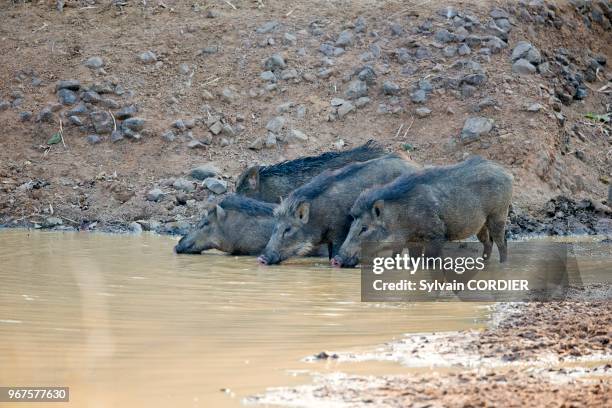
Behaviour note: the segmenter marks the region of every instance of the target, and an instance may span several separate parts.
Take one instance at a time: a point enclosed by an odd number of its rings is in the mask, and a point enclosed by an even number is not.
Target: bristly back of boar
[[[381,145],[371,139],[363,145],[350,150],[337,152],[327,152],[320,155],[301,158],[294,160],[281,162],[270,166],[254,166],[248,169],[239,176],[236,186],[236,193],[267,202],[278,202],[292,191],[309,181],[314,177],[326,170],[334,170],[355,162],[362,162],[383,156],[387,153]]]

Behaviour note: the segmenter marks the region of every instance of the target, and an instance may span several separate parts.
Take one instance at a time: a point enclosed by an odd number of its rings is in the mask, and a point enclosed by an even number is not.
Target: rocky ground
[[[608,191],[612,174],[611,113],[611,9],[610,1],[520,2],[390,1],[246,1],[162,1],[102,0],[34,1],[14,0],[0,5],[0,119],[3,129],[0,157],[0,225],[66,229],[148,229],[164,232],[184,232],[208,203],[232,188],[237,176],[249,164],[274,162],[358,145],[371,138],[426,165],[452,163],[476,153],[504,164],[516,178],[510,234],[607,233],[611,232]]]
[[[272,388],[267,393],[247,398],[247,403],[307,407],[333,406],[338,407],[449,407],[502,406],[523,407],[527,406],[548,407],[570,406],[578,407],[609,406],[612,402],[612,312],[612,293],[609,285],[597,285],[572,293],[565,302],[513,304],[499,304],[493,315],[493,324],[483,331],[473,331],[410,335],[400,341],[390,343],[372,353],[356,354],[334,352],[317,354],[313,359],[332,358],[344,361],[383,360],[397,362],[417,370],[413,374],[379,377],[336,374],[317,376],[312,384],[290,388]]]

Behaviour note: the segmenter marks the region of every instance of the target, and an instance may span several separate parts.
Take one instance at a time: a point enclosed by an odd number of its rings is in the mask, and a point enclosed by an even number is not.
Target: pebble
[[[94,111],[90,113],[90,118],[95,129],[96,133],[101,134],[111,133],[114,128],[114,123],[110,114],[106,111]]]
[[[57,82],[56,87],[56,92],[60,90],[61,89],[68,89],[74,91],[78,91],[80,88],[80,82],[77,80],[62,80]]]
[[[101,143],[102,140],[101,140],[100,136],[99,136],[95,134],[90,134],[92,135],[88,135],[86,139],[88,143],[92,144],[93,145]]]
[[[529,62],[528,60],[524,59],[518,59],[512,66],[512,72],[525,75],[526,74],[532,74],[536,72],[536,67]]]
[[[118,142],[124,139],[123,132],[120,130],[113,130],[113,132],[111,134],[111,142],[114,143]]]
[[[227,182],[213,177],[208,177],[203,181],[203,185],[209,190],[216,194],[221,194],[227,191]]]
[[[188,75],[190,72],[190,68],[188,64],[186,63],[181,63],[178,68],[179,73],[180,73],[183,75]]]
[[[368,88],[366,82],[358,79],[350,82],[345,92],[346,98],[351,99],[356,99],[362,97],[367,96],[368,92]]]
[[[91,103],[97,103],[101,101],[101,97],[97,92],[93,91],[86,91],[81,94],[81,98],[84,102]]]
[[[140,118],[136,117],[132,117],[123,121],[122,126],[122,127],[127,128],[133,131],[140,131],[144,128],[145,120],[145,119]]]
[[[267,124],[266,125],[266,129],[274,133],[279,133],[283,127],[285,123],[285,118],[284,118],[280,116],[276,116],[269,120]]]
[[[359,98],[354,101],[354,105],[358,108],[360,108],[368,104],[371,100],[369,97],[362,97],[360,98]]]
[[[277,79],[275,75],[272,71],[265,71],[260,74],[260,79],[264,80],[262,81],[272,82],[276,82]]]
[[[69,116],[68,119],[70,123],[76,126],[83,126],[84,124],[81,118],[77,116]]]
[[[163,139],[168,142],[173,142],[176,138],[176,136],[172,130],[168,130],[161,134],[162,139]]]
[[[33,115],[32,112],[28,111],[23,111],[19,113],[19,117],[22,122],[25,122],[30,121]],[[0,111],[2,110],[0,107]]]
[[[60,89],[57,94],[59,102],[63,105],[71,105],[75,104],[78,100],[78,96],[75,92],[68,89]]]
[[[539,103],[532,103],[527,109],[528,112],[538,112],[543,109],[543,106]]]
[[[400,86],[395,83],[391,81],[385,81],[383,84],[383,93],[386,95],[397,95],[399,94],[401,90]]]
[[[352,45],[354,40],[354,36],[352,31],[347,29],[341,32],[338,37],[335,44],[336,46],[345,48],[348,46]]]
[[[337,111],[339,119],[345,116],[349,113],[356,109],[354,105],[347,101],[346,102],[339,106]]]
[[[468,55],[472,52],[471,51],[470,47],[466,44],[462,44],[458,49],[458,54],[462,56]]]
[[[469,117],[465,122],[461,134],[461,140],[465,142],[470,142],[479,139],[483,135],[488,134],[493,128],[494,123],[493,119],[488,118],[484,117]]]
[[[139,112],[137,106],[133,105],[129,105],[122,108],[122,109],[115,113],[115,117],[120,120],[124,120],[132,117]]]
[[[135,234],[139,234],[143,232],[143,229],[140,223],[134,221],[129,223],[128,227],[130,231],[131,232]]]
[[[274,54],[265,60],[264,65],[265,69],[269,71],[274,71],[278,69],[283,69],[286,67],[286,63],[282,55],[278,54]]]
[[[157,57],[155,53],[151,51],[146,51],[142,53],[139,56],[140,61],[145,64],[152,64],[156,62],[157,62]]]
[[[281,71],[280,76],[282,80],[288,80],[300,77],[296,69],[292,68],[291,68],[289,69],[288,69]]]
[[[302,143],[307,141],[308,139],[307,135],[301,131],[297,129],[292,129],[288,132],[287,137],[287,142],[290,143]]]
[[[183,191],[189,193],[194,191],[195,190],[195,186],[193,182],[189,180],[183,178],[179,178],[174,181],[172,185],[176,190]]]
[[[415,103],[423,103],[428,100],[427,99],[427,93],[422,89],[418,89],[414,91],[413,91],[410,96],[411,97],[411,101]]]
[[[198,180],[204,180],[208,178],[214,177],[220,174],[220,170],[215,166],[211,164],[203,164],[199,166],[194,168],[190,172],[190,176]]]
[[[449,45],[443,48],[443,55],[448,58],[454,57],[457,53],[457,47],[453,45]]]
[[[273,21],[269,21],[265,23],[261,26],[256,29],[257,34],[266,34],[276,30],[280,25],[279,21],[274,20]]]
[[[420,118],[424,118],[430,115],[432,111],[429,109],[425,107],[420,107],[415,110],[415,112],[416,116]]]
[[[540,54],[539,50],[530,43],[525,41],[519,41],[513,50],[511,58],[512,62],[522,59],[526,60],[532,64],[537,65],[542,62],[541,54]]]
[[[84,62],[85,66],[89,68],[96,69],[100,68],[104,66],[104,62],[102,58],[98,56],[93,56],[89,58]]]

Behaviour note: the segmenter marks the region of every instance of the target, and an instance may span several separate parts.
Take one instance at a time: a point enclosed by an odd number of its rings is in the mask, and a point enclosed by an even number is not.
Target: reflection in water
[[[267,386],[287,385],[310,381],[308,376],[293,377],[291,373],[299,370],[392,373],[403,369],[386,364],[367,364],[307,363],[299,361],[304,357],[325,350],[356,350],[387,341],[406,332],[453,330],[475,327],[486,317],[487,309],[482,304],[466,303],[375,304],[360,302],[359,270],[331,270],[326,259],[298,259],[279,267],[259,267],[253,257],[235,257],[215,253],[199,256],[177,256],[172,252],[173,238],[150,235],[133,236],[83,233],[52,233],[9,230],[0,232],[0,385],[40,386],[45,385],[70,386],[73,406],[92,407],[238,406],[243,396],[263,391]]]

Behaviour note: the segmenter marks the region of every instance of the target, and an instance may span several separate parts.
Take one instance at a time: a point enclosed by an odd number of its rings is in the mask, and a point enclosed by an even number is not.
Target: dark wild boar
[[[230,195],[225,198],[217,205],[213,207],[205,213],[200,222],[194,230],[182,238],[176,246],[175,251],[182,254],[198,254],[205,250],[216,249],[235,255],[257,255],[264,249],[272,233],[275,222],[273,211],[276,205],[262,202],[238,195]]]
[[[301,186],[317,175],[328,169],[338,169],[354,162],[362,162],[383,156],[387,152],[378,144],[371,140],[365,144],[354,149],[340,152],[327,152],[318,156],[306,157],[290,161],[286,161],[268,166],[253,166],[243,172],[239,177],[236,184],[236,193],[244,195],[262,201],[279,203],[280,199],[288,196],[290,192]]]
[[[464,239],[475,234],[484,245],[483,258],[489,259],[494,242],[498,246],[501,263],[507,260],[507,248],[505,234],[505,226],[512,195],[513,176],[499,165],[478,156],[456,165],[431,168],[398,178],[389,184],[364,191],[352,205],[351,214],[354,218],[347,237],[337,255],[332,261],[332,265],[351,267],[357,264],[362,242],[375,243],[379,249],[387,248],[392,243],[423,243],[430,256],[438,256],[442,242]]]
[[[314,247],[324,244],[328,245],[328,255],[330,259],[338,251],[350,227],[351,221],[349,211],[356,198],[365,189],[375,185],[387,183],[402,174],[415,171],[415,167],[399,157],[392,154],[364,162],[354,163],[337,170],[329,170],[319,175],[306,184],[294,191],[275,209],[276,223],[271,237],[258,261],[263,264],[276,264],[292,256],[301,256],[308,253]]]

